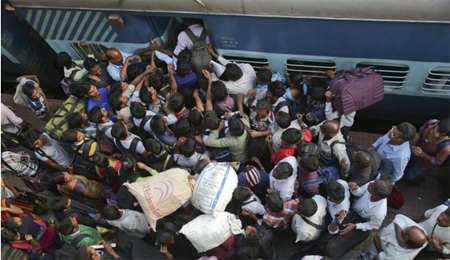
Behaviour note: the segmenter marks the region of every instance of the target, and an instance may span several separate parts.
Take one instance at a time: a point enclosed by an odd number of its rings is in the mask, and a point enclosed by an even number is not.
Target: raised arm
[[[212,110],[213,108],[212,95],[211,91],[212,83],[212,78],[208,70],[202,70],[202,72],[206,79],[208,79],[208,85],[206,101],[206,110]]]
[[[170,64],[167,64],[167,69],[169,74],[171,85],[170,83],[171,87],[171,88],[174,93],[178,91],[178,87],[174,74],[172,66],[172,63],[168,63]]]
[[[127,58],[121,70],[120,75],[121,80],[123,80],[125,79],[127,75],[127,71],[129,64],[132,60],[140,59],[141,58],[137,55],[133,55],[128,57]]]

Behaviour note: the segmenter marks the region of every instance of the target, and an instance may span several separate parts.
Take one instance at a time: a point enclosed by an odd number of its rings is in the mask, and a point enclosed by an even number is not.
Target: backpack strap
[[[277,114],[281,108],[285,106],[289,106],[289,102],[287,101],[280,101],[282,102],[278,103],[274,110],[274,113]]]
[[[83,160],[89,161],[90,157],[89,155],[89,151],[90,151],[93,144],[94,140],[89,140],[86,142],[84,142],[82,158],[83,158]]]
[[[257,201],[256,198],[253,198],[252,200],[245,202],[244,202],[240,204],[242,206],[240,207],[245,206],[252,203]]]
[[[74,80],[75,82],[74,78],[76,75],[76,73],[80,71],[79,69],[73,69],[70,75],[67,79],[73,82]]]
[[[167,167],[169,161],[172,155],[168,154],[167,155],[166,159],[162,167],[163,171],[165,171]]]
[[[136,153],[136,149],[139,142],[140,141],[142,141],[138,138],[134,138],[131,143],[129,149],[134,155]]]
[[[77,245],[79,245],[77,244],[83,240],[83,239],[87,237],[92,237],[87,234],[81,234],[79,235],[69,244],[73,247],[78,249]]]
[[[66,115],[69,114],[73,113],[81,101],[82,101],[81,98],[76,98],[76,100],[72,105],[71,109],[69,110],[68,110],[63,106],[60,108],[67,111],[65,116],[54,116],[57,117],[64,117],[59,123],[59,124],[54,127],[49,134],[50,136],[54,136],[56,132],[57,131],[67,122]]]
[[[199,38],[205,41],[206,41],[207,33],[205,29],[206,28],[203,28],[201,34]]]
[[[189,29],[187,29],[184,31],[191,41],[194,43],[194,41],[198,39],[200,37],[195,36],[193,32]],[[203,35],[203,32],[202,33]]]
[[[54,159],[46,154],[45,151],[44,151],[40,148],[36,148],[35,150],[39,155],[47,158],[54,162],[55,164],[59,165]]]
[[[324,228],[324,226],[320,225],[318,225],[314,223],[308,219],[302,216],[300,217],[308,224],[312,226],[318,230],[323,230]]]
[[[13,172],[16,174],[14,175],[20,176],[20,174],[15,170],[7,163],[6,162],[3,158],[2,156],[1,161],[3,165],[4,165]]]
[[[151,115],[146,115],[142,120],[139,126],[139,128],[141,131],[145,131],[145,129],[144,129],[146,124],[151,120],[153,116]]]

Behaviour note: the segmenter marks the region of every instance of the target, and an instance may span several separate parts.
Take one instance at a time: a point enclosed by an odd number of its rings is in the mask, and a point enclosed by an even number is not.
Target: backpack
[[[153,115],[146,115],[141,121],[139,125],[137,125],[134,127],[132,127],[130,131],[141,138],[141,140],[153,139],[153,138],[150,133],[145,130],[145,125],[152,119]]]
[[[282,107],[287,106],[288,106],[289,110],[289,114],[291,118],[292,119],[296,119],[296,115],[299,114],[303,114],[305,111],[306,110],[296,104],[293,100],[286,100],[284,101],[280,101],[282,102],[278,103],[274,110],[274,114],[277,114]]]
[[[117,152],[118,150],[116,146],[112,140],[106,136],[106,131],[113,127],[111,126],[107,126],[105,127],[101,130],[99,130],[98,124],[96,125],[97,131],[97,135],[96,137],[99,151],[107,156],[110,156]]]
[[[227,148],[221,148],[211,147],[208,149],[210,153],[210,159],[215,160],[219,162],[231,162],[232,160],[232,155],[229,149]]]
[[[265,142],[265,137],[261,137],[253,138],[249,137],[248,148],[248,154],[249,158],[253,157],[254,156],[258,158],[266,169],[272,168],[273,167],[271,163],[271,156],[268,148]]]
[[[54,139],[58,141],[62,141],[61,136],[63,132],[70,128],[69,127],[66,117],[68,114],[80,112],[82,113],[86,113],[86,102],[84,99],[75,97],[71,95],[55,113],[54,117],[47,123],[45,127],[47,134]]]
[[[74,78],[76,74],[76,73],[80,71],[80,69],[73,69],[69,77],[64,77],[60,82],[62,88],[64,92],[67,96],[69,96],[71,95],[69,87],[70,85],[71,84],[75,82]]]
[[[1,244],[1,252],[2,260],[26,260],[30,259],[28,257],[27,251],[12,247],[8,242],[5,242]]]
[[[188,29],[184,31],[189,38],[193,43],[193,48],[191,52],[192,56],[192,61],[193,65],[196,69],[200,71],[203,69],[207,69],[209,64],[211,60],[211,56],[210,52],[206,43],[206,38],[207,36],[206,29],[203,28],[202,32],[200,36],[200,37],[195,36],[193,32],[189,29]]]
[[[86,234],[79,234],[70,244],[64,243],[63,246],[55,251],[55,259],[58,260],[65,260],[74,259],[76,253],[78,248],[77,247],[78,243],[82,241],[85,238],[90,236]]]
[[[363,68],[356,68],[351,70],[345,71],[340,75],[334,78],[330,83],[330,90],[335,96],[332,102],[333,109],[340,110],[341,114],[347,115],[351,113],[367,107],[384,99],[384,81],[380,74],[373,71],[371,66]]]
[[[136,136],[132,141],[129,148],[128,149],[124,147],[120,140],[115,139],[114,141],[116,145],[125,157],[125,155],[127,155],[131,156],[139,162],[143,162],[145,161],[142,155],[137,153],[136,151],[138,143],[142,140]]]

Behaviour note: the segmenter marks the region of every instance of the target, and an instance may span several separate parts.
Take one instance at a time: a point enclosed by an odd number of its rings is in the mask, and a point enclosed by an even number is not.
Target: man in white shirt
[[[281,160],[274,168],[270,173],[270,188],[284,200],[291,200],[294,193],[295,182],[297,179],[298,164],[297,160],[294,156],[290,156]]]
[[[300,241],[305,242],[312,241],[318,239],[325,227],[324,228],[325,217],[327,213],[327,204],[326,199],[319,195],[316,195],[311,198],[305,198],[301,199],[297,205],[296,212],[293,218],[292,225],[293,231],[297,234],[296,239],[296,243]]]
[[[426,251],[436,251],[442,254],[446,258],[448,258],[450,253],[450,207],[444,205],[440,205],[427,211],[419,216],[416,220],[420,226],[424,228],[428,235],[429,246],[428,246]]]
[[[128,128],[126,124],[121,122],[118,122],[112,127],[111,134],[114,138],[114,142],[119,149],[123,153],[128,153],[134,155],[138,159],[142,160],[142,157],[146,158],[148,154],[140,137],[129,132]]]
[[[421,226],[405,216],[400,214],[397,214],[393,222],[379,232],[374,238],[369,250],[371,259],[375,259],[377,257],[381,260],[394,259],[411,260],[415,258],[420,251],[428,244],[427,239],[427,235],[425,231]]]
[[[328,183],[328,189],[327,208],[329,213],[333,220],[328,227],[329,234],[334,235],[338,233],[339,231],[338,227],[342,222],[345,217],[349,211],[350,205],[350,193],[347,182],[343,180],[336,180]]]
[[[108,205],[103,208],[102,213],[102,217],[108,220],[108,224],[116,227],[123,231],[129,235],[138,237],[143,239],[150,231],[150,225],[144,214],[136,211],[124,209],[118,209],[118,207],[114,205]]]
[[[340,128],[339,123],[333,120],[327,120],[319,124],[311,127],[310,129],[314,137],[318,136],[318,143],[320,160],[324,165],[331,166],[336,166],[333,160],[337,159],[337,164],[346,166],[344,172],[345,176],[341,176],[342,180],[347,177],[350,166],[350,161],[347,154],[345,144],[345,140],[340,132]]]
[[[141,61],[139,55],[133,55],[128,53],[122,52],[114,48],[109,48],[106,53],[109,63],[107,71],[113,80],[118,81],[125,81],[129,82],[127,78],[127,72],[129,64],[137,63]]]
[[[352,223],[344,224],[345,228],[339,234],[344,235],[355,229],[363,231],[368,231],[380,228],[387,213],[387,197],[390,196],[392,188],[388,183],[382,180],[377,180],[368,183],[359,188],[357,184],[353,182],[348,183],[348,187],[350,188],[352,194],[360,198],[352,205],[352,210],[367,221],[365,222],[356,224]]]

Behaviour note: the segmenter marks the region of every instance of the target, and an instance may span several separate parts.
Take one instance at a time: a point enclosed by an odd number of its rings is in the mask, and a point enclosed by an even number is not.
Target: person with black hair
[[[248,91],[254,88],[256,81],[256,75],[255,71],[251,65],[246,63],[232,63],[221,56],[217,55],[211,47],[210,49],[211,55],[218,60],[221,64],[225,66],[225,70],[222,76],[226,76],[226,80],[222,80],[229,94],[236,94],[241,93],[245,95],[249,92]]]
[[[278,194],[285,200],[290,200],[296,191],[294,187],[297,179],[298,164],[296,158],[293,156],[289,156],[280,161],[273,169],[270,173],[270,187],[274,193]]]
[[[123,153],[127,153],[135,155],[139,155],[145,158],[148,154],[140,137],[129,132],[128,127],[124,122],[118,122],[113,125],[111,132],[111,134],[114,138],[114,142],[119,149]]]
[[[174,75],[174,79],[175,79],[178,90],[182,92],[183,88],[188,87],[197,86],[199,79],[197,74],[193,69],[193,67],[191,63],[183,61],[182,62],[178,61],[177,64],[176,71],[176,75]],[[171,86],[174,82],[168,82]],[[169,72],[170,74],[170,69]]]
[[[53,182],[57,185],[58,191],[64,196],[78,201],[97,210],[101,210],[106,203],[106,199],[111,197],[112,194],[108,188],[102,183],[96,181],[90,180],[85,177],[80,175],[70,174],[66,172],[55,172],[52,178]]]
[[[296,213],[293,218],[292,223],[292,227],[293,231],[297,234],[295,242],[306,242],[315,240],[319,238],[321,234],[324,229],[325,219],[327,212],[327,206],[326,199],[319,195],[316,195],[311,198],[302,198],[298,203],[296,209]]]
[[[291,225],[292,218],[295,213],[298,201],[300,200],[297,197],[297,192],[295,192],[295,199],[284,200],[277,194],[273,193],[269,193],[266,199],[266,203],[265,207],[266,211],[261,220],[254,214],[250,211],[246,210],[243,210],[242,214],[251,218],[256,221],[260,225],[262,225],[268,229],[272,229],[276,231],[283,231],[287,230]]]
[[[251,161],[258,165],[259,168],[248,164],[238,176],[238,186],[249,187],[260,199],[264,200],[269,184],[270,177],[268,173],[266,173],[264,168],[262,167],[261,163],[258,158],[252,156]]]
[[[152,118],[158,114],[152,111],[147,110],[143,104],[139,102],[132,102],[130,105],[130,111],[132,116],[132,120],[135,126],[139,127],[141,129],[145,130],[149,135],[153,136],[154,132],[151,127]],[[163,121],[167,121],[167,126],[174,125],[177,121],[177,119],[172,112],[166,115],[168,116],[158,115],[159,118],[155,120],[159,121],[161,118]],[[155,127],[159,133],[163,130],[158,129],[159,125]],[[168,129],[163,129],[165,133]]]
[[[425,180],[425,171],[442,165],[449,165],[450,156],[450,118],[446,118],[441,120],[433,119],[425,123],[419,130],[417,135],[411,142],[411,149],[413,156],[411,162],[406,171],[406,179],[415,183],[419,183]],[[448,180],[444,183],[448,183]]]
[[[240,234],[235,236],[235,255],[236,259],[242,260],[251,259],[275,259],[276,255],[276,250],[273,244],[273,234],[270,229],[266,229],[261,225],[257,225],[254,227],[249,225],[245,230],[245,234]]]
[[[113,122],[108,119],[108,112],[103,108],[97,107],[99,106],[95,106],[89,111],[88,116],[88,120],[94,124],[95,124],[95,128],[104,133],[105,136],[112,140],[113,140],[113,136],[111,134],[112,127],[115,123]]]
[[[344,219],[349,211],[350,205],[350,193],[347,182],[343,180],[335,180],[328,183],[327,190],[328,197],[327,200],[327,209],[330,215],[333,220],[328,226],[328,234],[334,235],[339,233],[339,227],[342,223]]]
[[[158,115],[154,115],[151,120],[150,123],[150,128],[152,132],[152,134],[155,138],[157,140],[161,143],[168,152],[172,152],[177,142],[177,139],[174,134],[169,128],[169,119],[174,120],[172,116],[171,118]]]
[[[103,240],[98,241],[94,244],[103,246],[102,253],[100,254],[97,253],[96,249],[90,246],[81,246],[76,252],[73,259],[94,260],[120,260],[131,259],[132,242],[127,242],[126,246],[127,252],[123,251],[120,247],[113,248],[110,243]],[[118,250],[119,254],[116,252]]]
[[[21,235],[21,239],[24,240],[25,238],[25,234],[29,234],[32,235],[35,241],[39,242],[43,236],[45,232],[45,227],[35,223],[33,218],[31,215],[23,214],[18,217],[10,217],[5,219],[2,224],[2,227],[7,228],[13,230],[17,230]]]
[[[186,237],[185,235],[181,234],[172,234],[171,232],[163,230],[157,231],[157,237],[156,241],[158,246],[160,247],[160,251],[164,256],[164,258],[169,260],[184,259],[198,259],[198,252],[192,244]]]
[[[87,103],[86,106],[86,110],[89,114],[89,111],[95,106],[99,106],[97,107],[104,108],[108,113],[108,117],[111,121],[116,122],[118,121],[117,117],[113,112],[113,111],[109,102],[110,94],[110,93],[106,88],[102,88],[98,89],[93,85],[90,85],[90,88],[87,94],[88,98],[89,98]]]
[[[124,209],[120,209],[114,205],[106,205],[103,209],[101,214],[103,218],[107,219],[109,224],[120,229],[129,235],[138,237],[143,239],[151,230],[150,225],[148,221],[143,213],[132,210]]]
[[[175,148],[173,157],[176,164],[183,167],[190,168],[194,167],[200,159],[203,159],[208,157],[208,155],[204,154],[198,153],[195,151],[196,143],[193,139],[184,137],[180,137],[178,140]]]
[[[75,82],[84,81],[88,73],[88,71],[82,67],[84,61],[74,61],[70,55],[66,52],[61,52],[56,55],[56,66],[64,69],[64,77],[70,79]],[[88,54],[88,58],[94,58],[92,51],[88,43],[84,41],[80,41],[79,44],[86,50]]]
[[[91,58],[87,58],[83,63],[84,68],[88,71],[89,75],[90,83],[98,88],[105,88],[112,84],[114,81],[108,73],[106,67],[106,65],[102,62],[97,62],[95,59]]]
[[[300,130],[304,129],[300,139],[308,142],[311,141],[312,137],[310,133],[306,128],[302,120],[302,115],[297,115],[297,120],[292,120],[289,114],[281,111],[275,114],[276,123],[272,124],[271,128],[270,128],[273,133],[271,140],[272,146],[274,153],[278,153],[282,145],[282,136],[283,132],[290,128],[294,128]]]
[[[258,215],[262,215],[265,213],[265,209],[259,197],[254,194],[250,188],[242,186],[237,186],[233,192],[232,200],[236,202],[242,207],[237,210],[247,210],[253,212],[253,214]]]
[[[94,123],[90,122],[88,118],[88,115],[82,112],[77,112],[66,115],[66,119],[70,130],[76,128],[86,136],[93,139],[96,139],[97,133],[97,129]]]
[[[326,120],[325,109],[326,98],[325,94],[328,87],[325,81],[321,79],[315,77],[311,79],[310,84],[308,95],[308,105],[305,117],[305,119],[310,126],[315,125],[320,123]]]
[[[172,155],[165,150],[159,141],[152,139],[148,139],[144,144],[149,153],[148,157],[146,159],[146,164],[153,168],[154,169],[159,172],[162,172],[173,167],[175,165],[174,158]]]
[[[298,72],[291,72],[290,74],[289,72],[288,82],[290,87],[287,88],[285,94],[282,96],[287,100],[292,100],[298,106],[304,108],[306,108],[307,104],[307,100],[308,88],[307,84],[304,81],[304,76],[302,73]]]
[[[88,138],[80,131],[76,129],[70,129],[63,132],[62,137],[65,143],[70,144],[73,150],[77,155],[82,156],[82,158],[89,158],[89,160],[92,160],[92,158],[95,154],[99,152],[99,148],[98,144],[95,140]],[[83,154],[86,152],[87,150],[87,154]]]
[[[237,99],[236,95],[228,94],[225,86],[223,82],[219,81],[214,81],[212,84],[212,94],[213,104],[213,109],[217,116],[220,117],[224,116],[226,112],[233,112],[237,110]]]
[[[187,117],[189,113],[189,109],[185,106],[185,103],[184,98],[182,94],[178,92],[175,92],[169,100],[168,105],[169,103],[170,110],[176,117],[178,119],[181,117]]]
[[[392,127],[392,129],[386,134],[376,140],[368,150],[371,151],[375,150],[380,155],[381,159],[380,171],[382,175],[390,175],[390,183],[393,185],[403,177],[405,169],[410,159],[411,155],[410,142],[416,136],[416,128],[410,123],[404,122]]]
[[[289,107],[287,103],[285,98],[283,96],[285,93],[286,89],[283,83],[279,81],[274,81],[269,83],[268,88],[266,92],[266,98],[269,99],[269,100],[272,105],[272,111],[275,115],[276,114],[280,111],[284,112],[288,114],[289,114]]]
[[[421,226],[402,214],[396,214],[394,221],[381,230],[379,232],[374,238],[369,248],[371,260],[377,258],[381,259],[413,259],[418,255],[421,250],[427,246],[427,233]]]
[[[71,244],[78,236],[83,235],[87,235],[83,239],[74,246],[77,248],[84,246],[90,246],[95,244],[101,240],[102,238],[100,234],[97,229],[78,224],[76,217],[70,217],[66,218],[59,223],[59,228],[58,228],[60,235],[59,235],[61,239],[64,243]]]
[[[33,112],[36,118],[38,118],[46,122],[50,120],[53,116],[53,109],[50,105],[43,91],[39,86],[39,79],[34,75],[25,75],[17,78],[17,82],[19,82],[14,99],[15,103],[22,105],[28,106]]]
[[[257,72],[256,73],[256,84],[255,88],[251,89],[247,92],[246,96],[248,100],[246,101],[253,99],[257,101],[264,99],[265,99],[268,86],[268,85],[272,80],[272,72],[268,66],[264,66]]]
[[[421,258],[425,255],[425,258],[430,258],[434,255],[439,255],[439,257],[443,256],[448,258],[450,254],[450,238],[448,235],[450,232],[450,207],[446,205],[440,205],[436,207],[428,210],[423,213],[417,217],[412,220],[416,221],[427,232],[429,244],[426,250],[422,251],[419,256]]]
[[[299,166],[299,171],[297,179],[301,184],[301,190],[300,194],[307,197],[312,197],[319,194],[319,185],[323,182],[321,177],[317,171],[319,164],[317,157],[313,155],[307,155],[302,157]]]
[[[72,149],[68,145],[62,144],[58,142],[45,133],[40,134],[33,131],[30,135],[30,141],[32,146],[36,148],[35,150],[35,154],[38,159],[44,162],[56,170],[72,172],[74,168],[70,167],[73,163],[75,159],[75,154]]]
[[[75,217],[78,223],[89,227],[96,228],[98,220],[100,222],[101,217],[98,211],[75,200],[69,199],[63,196],[59,196],[54,199],[51,204],[51,209],[57,221],[61,222],[64,218]]]
[[[269,100],[267,99],[256,100],[257,99],[247,99],[246,105],[250,111],[249,116],[250,120],[251,130],[249,131],[252,138],[255,138],[272,134],[272,128],[275,121],[275,116],[271,109],[271,105]],[[243,94],[238,94],[237,101],[238,110],[242,114],[244,114],[244,110],[243,103],[245,99]]]
[[[271,155],[271,159],[272,163],[276,164],[283,159],[289,156],[295,156],[296,152],[297,146],[300,142],[302,138],[302,132],[299,130],[294,128],[290,128],[282,133],[281,140],[281,146],[277,154],[275,152],[272,145],[272,140],[271,136],[267,136],[265,140],[268,148]]]

